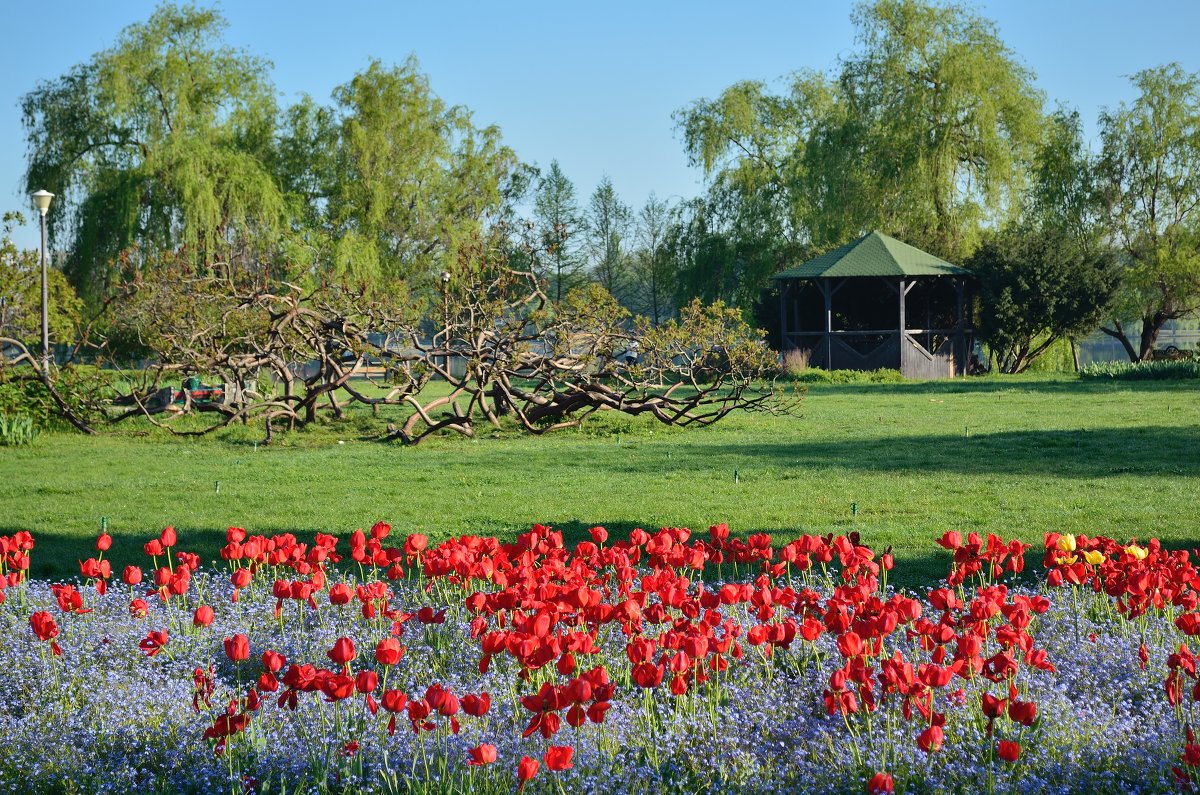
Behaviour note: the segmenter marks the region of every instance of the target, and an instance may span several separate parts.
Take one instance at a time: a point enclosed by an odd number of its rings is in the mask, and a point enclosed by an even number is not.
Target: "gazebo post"
[[[825,317],[825,340],[827,352],[826,368],[829,372],[833,370],[832,355],[832,314],[831,305],[832,297],[831,280],[827,278],[821,279],[822,289],[824,297]]]
[[[961,367],[961,373],[966,375],[968,371],[969,357],[965,342],[965,329],[966,325],[965,310],[965,280],[961,278],[955,280],[955,285],[957,301],[957,322],[955,334],[956,342],[955,346],[956,358],[961,354],[961,362],[956,362],[956,371]]]
[[[780,285],[780,349],[782,353],[786,354],[788,348],[787,297],[786,299],[789,284],[788,280],[781,280]]]

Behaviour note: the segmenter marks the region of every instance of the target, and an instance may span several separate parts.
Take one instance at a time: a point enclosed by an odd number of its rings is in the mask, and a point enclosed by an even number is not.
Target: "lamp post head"
[[[39,190],[31,196],[40,215],[45,216],[47,213],[52,200],[56,195],[45,190]]]

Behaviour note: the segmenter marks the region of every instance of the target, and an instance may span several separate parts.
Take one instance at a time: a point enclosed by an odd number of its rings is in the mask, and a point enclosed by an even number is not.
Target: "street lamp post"
[[[48,327],[48,260],[46,216],[54,194],[44,190],[40,190],[31,195],[40,215],[41,237],[41,321],[42,343],[42,364],[44,377],[48,380],[50,376],[50,353]]]
[[[450,328],[449,315],[448,292],[449,282],[451,278],[451,274],[447,271],[442,271],[440,277],[442,290],[443,308],[443,326],[444,344],[446,352],[443,358],[443,367],[445,368],[447,380],[450,380],[450,358],[449,354],[450,342]]]

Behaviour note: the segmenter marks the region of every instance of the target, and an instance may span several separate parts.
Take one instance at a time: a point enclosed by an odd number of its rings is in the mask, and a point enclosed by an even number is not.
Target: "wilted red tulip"
[[[147,616],[149,607],[146,601],[140,598],[134,598],[130,604],[130,614],[136,617],[143,618]]]
[[[247,636],[243,634],[236,634],[231,638],[224,638],[224,645],[225,653],[231,661],[238,662],[249,659],[249,640]]]
[[[194,626],[201,627],[205,627],[210,626],[213,622],[215,617],[213,609],[209,606],[205,605],[201,605],[196,610],[194,614],[193,621]]]
[[[156,656],[165,647],[168,642],[168,633],[164,630],[149,632],[146,637],[139,642],[139,648],[149,657]]]
[[[569,746],[550,746],[544,757],[547,768],[552,771],[560,771],[572,768],[572,764],[573,748]]]
[[[473,766],[481,766],[493,763],[497,760],[497,750],[495,746],[490,744],[482,744],[468,750],[469,757],[467,764]]]

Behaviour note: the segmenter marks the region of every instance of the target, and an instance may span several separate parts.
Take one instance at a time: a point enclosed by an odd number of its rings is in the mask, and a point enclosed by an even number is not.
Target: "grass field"
[[[72,434],[45,434],[28,448],[0,448],[0,534],[28,528],[38,539],[32,571],[40,577],[73,574],[105,516],[116,542],[112,556],[118,564],[141,559],[140,543],[168,523],[179,528],[183,546],[213,556],[230,524],[265,533],[325,531],[343,535],[382,519],[401,533],[420,531],[436,538],[473,532],[511,538],[535,522],[551,524],[577,537],[596,523],[617,531],[673,525],[700,530],[725,521],[738,533],[765,531],[779,536],[856,530],[876,549],[894,545],[902,581],[933,579],[943,572],[946,560],[931,540],[948,529],[990,531],[1039,543],[1045,530],[1161,538],[1174,544],[1200,546],[1200,402],[1196,382],[1081,382],[1064,376],[812,387],[803,405],[803,418],[736,415],[709,429],[681,431],[621,417],[599,416],[579,430],[540,438],[485,433],[479,439],[437,438],[415,448],[362,440],[365,417],[282,437],[270,448],[252,445],[262,428],[236,428],[212,438],[185,441],[155,432],[91,438]]]

